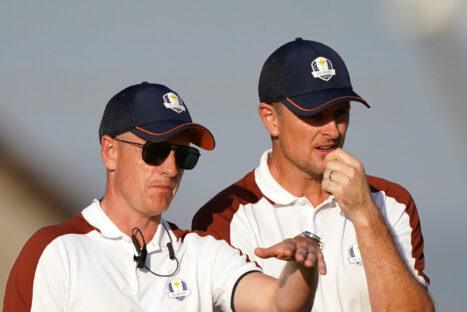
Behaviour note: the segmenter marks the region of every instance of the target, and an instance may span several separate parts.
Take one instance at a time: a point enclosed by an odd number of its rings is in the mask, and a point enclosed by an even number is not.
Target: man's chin
[[[155,217],[160,215],[168,210],[170,203],[170,201],[162,200],[158,199],[160,200],[150,202],[147,207],[149,207],[148,211],[149,210],[151,214],[151,216]]]
[[[323,176],[325,169],[324,165],[323,164],[322,168],[315,168],[317,167],[312,168],[308,168],[308,170],[306,171],[310,176],[312,178],[315,180],[320,180],[324,177]]]

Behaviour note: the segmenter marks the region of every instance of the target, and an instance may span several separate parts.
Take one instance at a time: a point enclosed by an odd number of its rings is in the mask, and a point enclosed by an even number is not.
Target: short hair
[[[274,102],[269,104],[274,108],[278,115],[280,119],[282,119],[283,113],[283,105],[285,105],[281,102]]]

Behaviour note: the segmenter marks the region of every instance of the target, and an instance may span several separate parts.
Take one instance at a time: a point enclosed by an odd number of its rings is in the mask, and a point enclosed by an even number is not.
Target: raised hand
[[[274,257],[282,260],[293,261],[300,263],[307,268],[316,267],[321,275],[326,274],[326,266],[323,255],[317,242],[309,237],[299,235],[299,236],[285,240],[268,248],[256,248],[254,252],[259,258],[269,258]]]
[[[373,201],[367,180],[363,165],[349,153],[339,148],[328,154],[325,159],[326,163],[326,167],[323,175],[322,186],[323,190],[333,195],[341,208],[353,222],[358,222],[362,218],[375,212],[376,206]]]

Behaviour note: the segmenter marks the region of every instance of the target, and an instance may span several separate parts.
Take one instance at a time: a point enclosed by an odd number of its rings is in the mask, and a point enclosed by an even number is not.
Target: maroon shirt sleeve
[[[36,232],[27,242],[20,253],[10,273],[6,288],[3,304],[3,312],[22,312],[30,311],[32,303],[33,289],[33,285],[36,268],[43,251],[53,240],[62,235],[73,233],[84,234],[93,230],[94,228],[88,224],[81,214],[60,224],[43,228]]]
[[[222,191],[205,204],[195,215],[192,221],[192,230],[205,231],[217,239],[222,239],[226,241],[230,244],[230,224],[234,215],[238,209],[240,204],[253,203],[257,202],[262,196],[261,192],[255,182],[254,171],[251,171],[240,180]]]

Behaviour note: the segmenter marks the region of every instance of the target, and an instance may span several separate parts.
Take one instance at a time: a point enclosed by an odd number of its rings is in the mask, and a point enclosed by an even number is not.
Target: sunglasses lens
[[[142,157],[144,161],[148,164],[153,165],[158,165],[162,164],[169,155],[172,148],[172,144],[165,142],[146,142],[143,147],[142,153]],[[176,163],[179,168],[189,170],[194,168],[199,158],[200,154],[198,149],[188,146],[180,145],[175,148],[175,159]]]
[[[170,153],[171,149],[171,145],[166,142],[146,142],[143,147],[142,156],[143,160],[148,164],[155,165],[159,165],[163,163]]]
[[[175,156],[177,165],[181,168],[184,169],[188,170],[193,169],[196,165],[200,155],[199,150],[193,147],[187,146],[178,146],[176,150]]]

